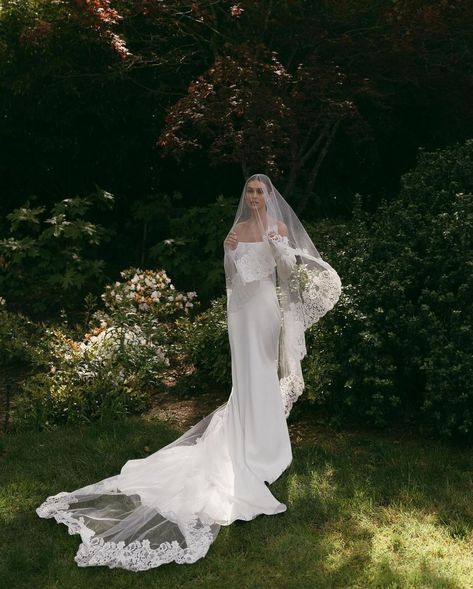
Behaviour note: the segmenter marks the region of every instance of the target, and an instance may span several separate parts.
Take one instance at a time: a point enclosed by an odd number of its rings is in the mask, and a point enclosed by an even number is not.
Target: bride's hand
[[[232,231],[228,234],[228,235],[224,242],[224,246],[229,248],[233,250],[237,248],[238,242],[238,237],[236,233]]]
[[[270,243],[279,242],[280,238],[279,234],[274,231],[270,231],[266,234],[269,239],[269,241]]]

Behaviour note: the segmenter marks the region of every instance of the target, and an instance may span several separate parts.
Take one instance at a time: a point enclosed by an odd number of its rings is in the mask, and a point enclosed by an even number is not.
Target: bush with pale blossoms
[[[122,273],[126,281],[106,289],[103,295],[106,309],[94,312],[86,333],[80,339],[61,327],[46,330],[44,335],[48,372],[36,375],[26,382],[15,409],[16,423],[24,427],[50,428],[62,423],[86,422],[107,417],[111,418],[140,413],[149,408],[152,395],[169,363],[169,354],[173,352],[172,335],[172,317],[177,312],[185,312],[192,308],[195,293],[184,294],[177,292],[164,272],[129,270]],[[174,293],[172,302],[170,293]]]
[[[47,343],[49,372],[37,374],[26,381],[14,409],[14,422],[20,427],[51,428],[63,423],[85,423],[98,419],[122,417],[131,414],[138,414],[148,409],[151,401],[150,393],[158,382],[162,372],[169,364],[164,348],[161,344],[162,334],[156,319],[150,318],[142,324],[134,324],[131,318],[129,324],[117,321],[116,325],[111,325],[105,320],[85,334],[81,341],[77,341],[60,328],[49,329],[44,333]]]
[[[102,298],[107,308],[111,310],[120,309],[127,309],[150,313],[163,319],[174,316],[181,311],[187,313],[199,303],[195,300],[197,295],[195,291],[185,292],[177,291],[164,270],[142,270],[138,268],[130,268],[121,272],[124,282],[117,281],[113,286],[107,286]]]
[[[78,373],[85,378],[93,378],[99,368],[108,365],[115,368],[110,375],[113,382],[118,384],[138,382],[143,386],[157,382],[164,367],[169,366],[169,362],[165,348],[162,344],[163,334],[156,319],[150,318],[146,321],[134,322],[133,318],[128,322],[118,322],[114,325],[102,319],[99,326],[94,328],[84,336],[84,340],[79,344],[76,353],[82,358],[78,363]]]
[[[122,272],[123,281],[106,287],[102,297],[106,309],[94,311],[85,334],[80,337],[69,332],[65,326],[47,329],[44,335],[45,365],[49,372],[35,375],[26,382],[19,397],[15,411],[18,425],[40,427],[54,427],[60,423],[88,422],[92,420],[141,413],[150,406],[151,396],[159,385],[164,372],[169,365],[171,355],[179,353],[176,337],[176,321],[180,314],[182,320],[187,319],[196,302],[196,292],[178,292],[164,270],[155,271],[130,268]]]

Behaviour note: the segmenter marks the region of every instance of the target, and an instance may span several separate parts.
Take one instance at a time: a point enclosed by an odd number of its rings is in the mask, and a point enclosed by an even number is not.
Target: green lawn
[[[49,495],[74,489],[117,473],[127,459],[146,456],[145,445],[153,451],[176,438],[179,432],[159,422],[133,418],[121,423],[62,429],[52,432],[11,434],[0,439],[0,579],[4,588],[112,589],[121,588],[283,589],[322,588],[473,588],[473,449],[450,448],[439,443],[405,436],[400,440],[368,432],[334,432],[321,426],[317,442],[302,443],[294,447],[294,460],[289,470],[270,488],[276,497],[288,505],[287,512],[274,516],[260,516],[249,522],[236,522],[222,530],[205,558],[192,565],[171,564],[140,573],[102,567],[78,568],[73,559],[81,538],[68,534],[65,526],[38,517],[34,510]]]

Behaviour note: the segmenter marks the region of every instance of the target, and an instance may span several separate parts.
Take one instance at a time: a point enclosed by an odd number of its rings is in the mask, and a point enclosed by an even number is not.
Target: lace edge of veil
[[[35,510],[39,517],[46,518],[54,518],[56,522],[67,525],[69,535],[80,534],[82,541],[74,558],[78,566],[82,567],[93,566],[107,566],[111,568],[122,568],[133,571],[142,571],[175,561],[179,564],[191,564],[205,556],[216,536],[208,523],[202,523],[198,516],[179,524],[187,544],[185,548],[181,547],[177,540],[163,542],[156,548],[152,548],[149,540],[136,540],[127,544],[123,541],[118,542],[108,541],[96,536],[94,531],[87,527],[83,517],[76,518],[68,511],[71,504],[79,501],[71,493],[62,492],[48,498]]]

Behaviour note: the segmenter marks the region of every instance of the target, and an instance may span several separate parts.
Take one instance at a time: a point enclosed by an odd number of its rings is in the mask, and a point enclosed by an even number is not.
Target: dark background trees
[[[244,175],[259,170],[272,174],[302,214],[310,218],[349,214],[355,192],[371,193],[373,204],[397,191],[400,175],[413,164],[417,146],[438,147],[472,135],[472,8],[468,2],[368,1],[363,3],[263,0],[255,2],[183,1],[168,3],[149,1],[68,0],[28,2],[3,1],[1,59],[2,213],[7,211],[35,192],[43,203],[68,194],[91,191],[96,183],[119,196],[125,218],[132,202],[153,194],[180,190],[187,205],[211,203],[217,194],[238,195]]]

